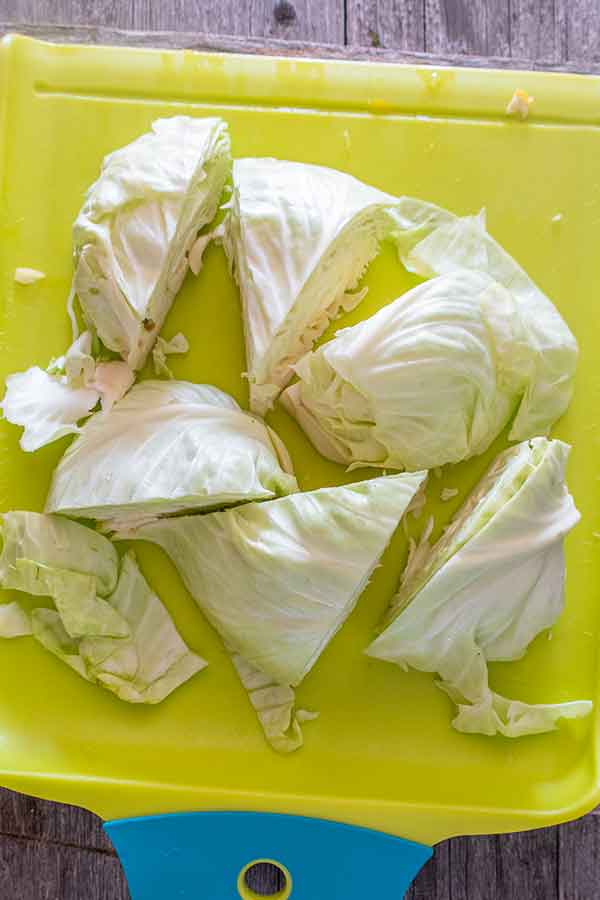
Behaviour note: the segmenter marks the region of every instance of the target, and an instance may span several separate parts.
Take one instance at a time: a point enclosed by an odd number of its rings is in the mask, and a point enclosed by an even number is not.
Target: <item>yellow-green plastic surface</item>
[[[0,375],[47,362],[66,348],[70,333],[65,308],[71,273],[71,226],[104,155],[147,130],[154,118],[176,114],[221,115],[229,122],[235,155],[269,155],[337,167],[394,194],[417,195],[462,214],[487,208],[489,228],[556,303],[581,343],[575,400],[554,434],[574,445],[568,478],[583,520],[567,541],[567,608],[556,627],[538,638],[522,662],[492,666],[492,683],[507,695],[531,702],[597,697],[600,569],[600,79],[579,76],[457,70],[105,48],[53,46],[14,36],[1,44]],[[107,818],[190,810],[259,810],[338,819],[429,843],[450,835],[534,827],[574,817],[598,802],[598,712],[582,722],[564,723],[556,733],[513,741],[458,734],[451,729],[452,706],[430,675],[404,672],[361,654],[392,593],[405,559],[407,540],[399,533],[354,614],[297,692],[301,706],[320,710],[319,721],[306,725],[304,750],[284,758],[266,746],[253,712],[220,643],[158,549],[142,545],[138,553],[145,573],[167,604],[186,639],[211,665],[157,708],[135,708],[84,682],[30,639],[3,642],[0,651],[0,784],[88,807]],[[167,337],[182,329],[191,341],[191,353],[172,362],[177,377],[215,384],[247,403],[238,292],[229,277],[222,250],[212,246],[199,278],[189,275],[164,328]],[[19,429],[0,425],[0,509],[42,509],[51,472],[67,441],[28,455],[18,450]],[[270,418],[290,448],[303,489],[360,478],[320,458],[291,419],[278,410]],[[386,248],[367,274],[368,298],[343,323],[358,321],[414,284]],[[484,456],[430,478],[429,494],[438,532],[461,501],[439,502],[441,487],[471,488],[503,441]],[[517,86],[536,96],[528,122],[509,120],[504,109]],[[47,279],[27,288],[12,281],[16,265],[42,269]]]

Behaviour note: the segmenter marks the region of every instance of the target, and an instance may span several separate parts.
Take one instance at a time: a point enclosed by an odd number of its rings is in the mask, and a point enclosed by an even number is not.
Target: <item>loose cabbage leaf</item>
[[[526,438],[548,430],[565,405],[555,403],[556,378],[547,375],[540,360],[544,352],[562,357],[564,378],[569,380],[569,361],[572,348],[570,333],[556,312],[565,339],[561,350],[558,327],[555,344],[540,349],[535,297],[528,295],[529,309],[518,295],[481,271],[457,269],[421,284],[357,325],[338,332],[334,339],[304,357],[295,367],[300,380],[285,391],[281,399],[323,455],[346,464],[413,470],[457,462],[484,452],[515,413],[524,427],[524,403],[528,409]],[[541,294],[540,317],[549,303]]]
[[[188,589],[230,650],[269,741],[281,751],[291,750],[300,745],[299,723],[304,716],[294,712],[294,695],[288,688],[299,684],[352,611],[412,497],[424,481],[426,473],[380,477],[352,485],[318,490],[202,516],[162,519],[140,527],[134,536],[160,545],[174,561]]]
[[[108,601],[115,612],[127,622],[131,633],[130,639],[106,638],[101,635],[87,637],[79,643],[79,652],[91,677],[126,702],[157,704],[208,664],[189,649],[179,634],[166,608],[147,583],[137,564],[133,551],[123,557],[118,584]]]
[[[166,340],[159,336],[156,341],[152,354],[153,365],[156,375],[173,379],[173,375],[167,363],[167,356],[175,354],[186,354],[189,350],[189,344],[186,338],[182,333],[178,333],[169,341]]]
[[[48,595],[42,578],[37,583],[28,567],[18,565],[20,561],[27,561],[48,569],[88,576],[94,579],[97,593],[100,597],[107,597],[116,587],[119,564],[118,555],[114,546],[108,539],[83,525],[58,516],[53,516],[23,511],[13,511],[2,514],[2,551],[0,555],[0,583],[3,587],[24,591],[40,596]]]
[[[100,176],[88,191],[85,203],[75,223],[73,233],[76,263],[74,287],[86,321],[92,325],[106,347],[119,353],[133,370],[141,368],[186,274],[189,253],[200,230],[213,219],[229,169],[229,138],[225,122],[218,118],[176,117],[154,121],[150,132],[105,158]]]
[[[179,635],[167,610],[148,585],[138,567],[132,552],[126,554],[120,565],[115,548],[108,539],[84,526],[59,517],[22,512],[4,514],[2,527],[3,547],[0,562],[0,585],[34,595],[51,597],[57,609],[35,608],[30,619],[16,603],[0,605],[0,638],[31,634],[47,649],[88,680],[109,689],[122,699],[134,703],[158,703],[205,666],[206,662],[190,650]]]
[[[4,418],[9,422],[24,428],[19,444],[24,451],[32,452],[66,435],[79,432],[78,421],[89,415],[98,402],[99,396],[96,390],[84,387],[73,388],[61,378],[50,374],[35,365],[26,371],[9,375],[6,379],[6,391],[1,407]]]
[[[302,722],[313,720],[318,717],[318,713],[295,708],[295,692],[291,686],[274,683],[270,677],[251,665],[237,653],[231,652],[231,658],[239,678],[247,692],[251,703],[257,715],[267,741],[277,752],[288,753],[299,749],[304,743],[301,727]]]
[[[514,737],[553,730],[559,719],[585,716],[593,705],[587,700],[550,704],[529,704],[503,697],[489,687],[487,663],[493,660],[510,661],[520,659],[535,636],[557,620],[564,603],[564,537],[580,518],[563,479],[570,447],[562,442],[537,438],[506,451],[499,458],[451,522],[441,539],[416,564],[410,559],[398,592],[383,622],[383,631],[366,651],[369,656],[441,675],[441,686],[459,707],[453,726],[460,731]]]
[[[134,374],[124,361],[97,362],[92,354],[92,334],[85,330],[73,343],[64,355],[52,360],[45,371],[35,365],[26,371],[8,376],[6,380],[6,392],[1,407],[5,419],[13,424],[21,425],[24,429],[20,444],[24,451],[34,451],[66,435],[80,432],[79,422],[90,414],[100,401],[103,410],[109,409],[133,384]]]
[[[255,499],[268,499],[298,490],[289,459],[278,438],[259,420],[241,410],[233,398],[214,387],[179,381],[150,380],[138,384],[107,414],[96,415],[85,424],[78,439],[71,444],[55,470],[46,506],[47,511],[111,522],[109,528],[122,530],[128,524],[187,510],[207,509]]]
[[[357,285],[365,269],[377,252],[379,241],[392,223],[385,214],[385,207],[396,199],[341,172],[318,166],[271,159],[240,159],[233,163],[234,190],[225,229],[224,246],[240,288],[243,311],[251,408],[262,415],[292,375],[292,365],[324,331],[329,323],[341,310],[354,308],[363,296],[349,294]]]

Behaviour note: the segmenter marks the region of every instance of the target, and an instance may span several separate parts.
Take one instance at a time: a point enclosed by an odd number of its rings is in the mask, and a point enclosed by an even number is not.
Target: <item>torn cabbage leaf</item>
[[[366,267],[376,254],[380,240],[391,223],[385,214],[385,206],[395,202],[394,198],[344,173],[324,167],[272,159],[240,159],[233,163],[234,188],[230,211],[225,224],[224,247],[240,288],[243,313],[251,409],[263,415],[292,375],[292,365],[324,331],[341,310],[350,310],[363,298],[361,293],[352,295]]]
[[[75,388],[68,384],[62,377],[53,375],[35,365],[28,370],[7,376],[6,381],[6,390],[1,406],[3,417],[12,424],[18,425],[24,428],[19,444],[24,451],[32,452],[66,435],[79,432],[78,421],[89,415],[98,402],[99,394],[95,389],[83,387]]]
[[[559,332],[554,345],[539,346],[534,297],[525,306],[520,297],[486,274],[467,269],[457,269],[419,285],[362,322],[338,332],[334,339],[307,355],[295,367],[300,380],[285,391],[281,402],[298,420],[318,450],[327,457],[346,464],[414,470],[454,463],[484,452],[513,416],[529,429],[526,438],[548,431],[564,406],[557,407],[554,396],[560,364],[568,373],[572,346],[567,326],[561,321],[564,340],[562,350],[558,350]],[[539,354],[557,353],[555,376],[548,376]]]
[[[186,354],[189,350],[189,343],[184,335],[180,332],[175,335],[172,339],[168,341],[160,336],[157,339],[152,352],[153,367],[156,375],[168,378],[173,379],[174,377],[167,363],[167,355],[173,355]]]
[[[295,708],[296,701],[294,689],[289,685],[276,684],[271,677],[251,665],[240,654],[230,651],[233,664],[254,709],[267,741],[277,752],[286,753],[292,752],[302,747],[304,742],[301,723],[318,718],[318,713]]]
[[[352,485],[322,489],[200,516],[163,519],[140,527],[133,536],[161,545],[176,565],[186,586],[231,653],[270,743],[281,751],[294,749],[302,738],[297,727],[302,718],[295,714],[293,692],[287,689],[299,684],[351,613],[414,494],[426,478],[426,473],[375,478]]]
[[[46,504],[46,511],[110,522],[110,528],[122,529],[128,524],[188,510],[199,510],[288,494],[298,489],[289,459],[280,441],[262,421],[241,410],[233,398],[213,386],[178,381],[149,380],[138,384],[107,414],[96,415],[85,424],[79,436],[68,448],[55,470]]]
[[[366,651],[369,656],[440,675],[440,684],[459,708],[452,725],[459,731],[514,737],[554,730],[559,719],[585,717],[593,705],[586,700],[549,704],[530,704],[504,697],[489,687],[487,661],[510,661],[520,659],[535,636],[555,622],[563,608],[565,573],[563,539],[580,518],[564,481],[569,446],[561,442],[536,437],[502,453],[451,522],[441,539],[416,563],[410,558],[398,591],[383,622],[383,631]]]
[[[119,562],[115,547],[108,539],[83,525],[58,516],[52,516],[26,511],[11,511],[3,514],[1,527],[2,549],[0,556],[0,583],[3,587],[24,591],[38,595],[45,595],[45,589],[36,590],[29,571],[17,564],[24,560],[49,569],[91,577],[95,582],[97,595],[107,597],[114,589],[117,582]]]
[[[16,603],[0,604],[0,637],[13,637],[31,634],[47,649],[89,681],[102,685],[124,700],[136,703],[158,703],[207,664],[190,650],[179,635],[167,610],[145,581],[131,551],[120,562],[114,546],[107,538],[82,525],[60,517],[27,512],[13,511],[2,516],[2,553],[0,557],[0,585],[38,596],[51,597],[57,609],[37,608],[29,617]]]
[[[92,326],[106,347],[119,353],[133,370],[141,368],[155,340],[188,269],[188,255],[200,230],[212,220],[216,212],[230,164],[230,143],[226,123],[220,118],[175,117],[154,121],[151,131],[105,158],[100,176],[88,191],[85,203],[74,225],[73,233],[76,267],[74,287],[86,322]]]
[[[80,432],[80,422],[91,414],[99,402],[103,410],[107,410],[126,393],[133,383],[134,374],[124,361],[97,362],[92,354],[92,332],[86,331],[77,337],[64,355],[52,360],[45,371],[35,365],[24,372],[9,375],[6,379],[6,393],[0,406],[5,420],[24,428],[19,444],[24,451],[32,452],[66,435]]]

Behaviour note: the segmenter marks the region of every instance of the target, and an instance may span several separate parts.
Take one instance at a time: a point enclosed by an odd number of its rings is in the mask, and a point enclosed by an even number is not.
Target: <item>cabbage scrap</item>
[[[587,700],[535,705],[503,697],[489,687],[487,662],[520,660],[533,638],[555,622],[563,608],[565,573],[563,539],[580,518],[564,482],[565,468],[570,448],[560,441],[537,438],[509,449],[500,456],[453,519],[443,536],[424,554],[414,554],[403,575],[399,589],[382,624],[382,632],[366,651],[369,656],[441,675],[439,685],[459,707],[453,725],[458,731],[513,737],[555,730],[558,719],[583,717],[589,713],[593,704]]]
[[[100,403],[103,410],[107,410],[128,391],[134,380],[133,372],[124,361],[97,362],[92,354],[92,332],[84,331],[73,343],[64,355],[51,361],[46,370],[34,366],[24,372],[16,373],[6,378],[6,393],[0,406],[5,420],[24,428],[19,444],[24,451],[32,452],[66,435],[79,433],[81,421],[89,416]]]
[[[459,462],[484,452],[514,415],[511,439],[546,434],[570,400],[576,353],[575,341],[557,312],[548,312],[549,301],[508,288],[482,271],[450,268],[449,272],[417,286],[364,321],[338,332],[334,339],[304,357],[294,366],[300,380],[285,391],[281,399],[286,409],[296,417],[317,449],[326,457],[353,467],[366,465],[412,470]],[[549,314],[546,337],[542,334],[545,313]]]
[[[234,189],[229,213],[225,224],[224,247],[240,288],[243,312],[251,409],[263,415],[292,375],[292,366],[325,330],[330,322],[342,311],[354,308],[365,294],[352,294],[368,264],[377,253],[380,240],[392,224],[385,214],[385,208],[396,199],[348,175],[330,168],[272,159],[240,159],[233,163]]]
[[[297,491],[297,483],[286,451],[281,442],[262,421],[241,410],[233,398],[214,387],[181,381],[148,380],[138,384],[107,414],[96,415],[85,424],[79,436],[69,447],[55,470],[46,504],[46,511],[107,522],[106,530],[121,530],[128,525],[183,511],[202,510],[258,499],[267,499]]]
[[[164,320],[187,272],[188,256],[200,230],[212,220],[216,212],[230,164],[230,143],[226,124],[221,118],[175,117],[154,121],[151,131],[105,158],[100,176],[88,191],[85,203],[74,225],[73,233],[76,267],[73,285],[86,322],[92,326],[106,347],[119,353],[133,370],[141,368],[160,331]]]
[[[298,747],[301,737],[298,726],[304,716],[294,712],[293,686],[298,686],[351,613],[412,498],[426,478],[426,473],[375,478],[352,485],[322,489],[200,516],[167,518],[139,527],[133,536],[160,545],[174,561],[188,590],[227,645],[260,718],[268,740],[277,749],[285,751]]]
[[[0,637],[16,637],[31,634],[47,649],[89,681],[103,686],[125,701],[136,703],[158,703],[205,666],[206,662],[190,650],[178,634],[167,610],[148,585],[138,567],[133,552],[127,553],[120,563],[115,548],[108,539],[84,526],[60,517],[16,511],[4,514],[2,521],[3,548],[0,557],[0,586],[52,598],[57,609],[35,608],[30,618],[17,603],[0,605]]]

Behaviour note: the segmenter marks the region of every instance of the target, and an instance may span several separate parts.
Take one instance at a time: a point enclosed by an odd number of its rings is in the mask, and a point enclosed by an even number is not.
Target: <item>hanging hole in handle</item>
[[[239,894],[243,900],[288,900],[291,894],[292,886],[291,875],[285,866],[273,860],[262,859],[248,863],[240,872],[237,885]]]

